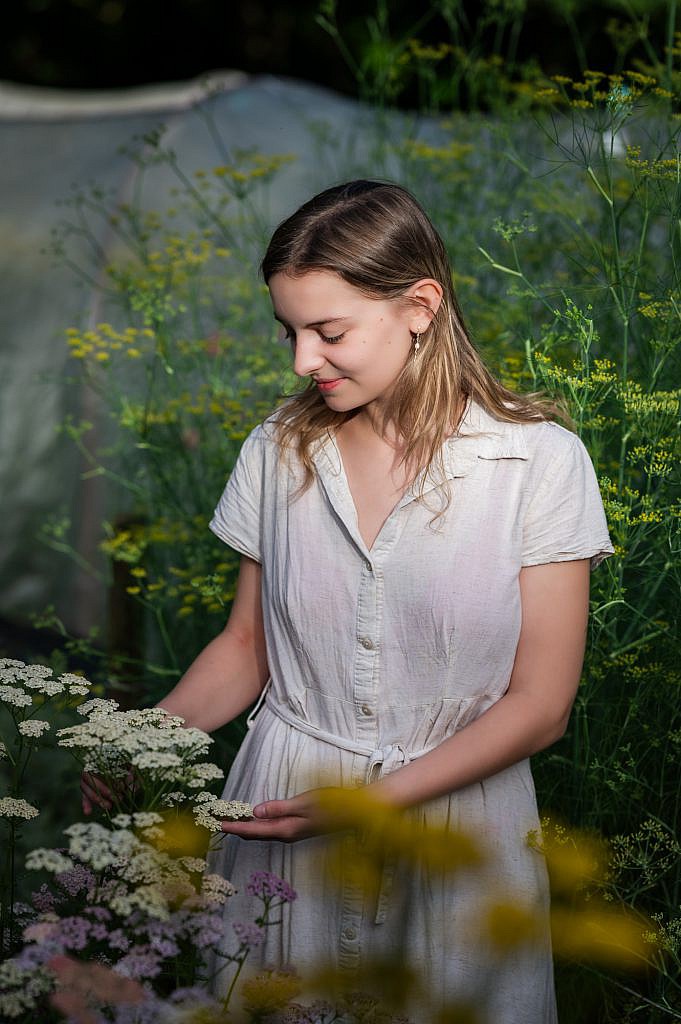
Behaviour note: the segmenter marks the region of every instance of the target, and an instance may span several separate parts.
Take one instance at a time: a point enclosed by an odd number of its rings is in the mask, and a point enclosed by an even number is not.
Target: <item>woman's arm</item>
[[[197,727],[209,732],[230,721],[257,700],[269,676],[267,664],[261,600],[261,565],[244,555],[241,561],[235,597],[227,625],[201,652],[175,687],[157,706],[185,719],[186,725]],[[111,807],[111,793],[103,781],[91,773],[83,773],[81,781],[82,807],[87,816],[96,805]]]
[[[268,674],[261,599],[261,565],[250,558],[242,556],[235,597],[228,621],[222,632],[209,643],[193,662],[173,690],[159,702],[158,706],[185,719],[186,724],[210,732],[230,721],[257,700],[268,678]]]
[[[489,777],[552,744],[564,734],[579,682],[584,656],[589,599],[589,559],[524,567],[520,573],[522,625],[509,687],[504,696],[476,720],[444,741],[435,749],[369,787],[375,796],[397,806],[408,806],[443,795]]]
[[[408,807],[457,790],[488,777],[552,744],[564,733],[579,682],[584,656],[589,598],[589,559],[524,567],[520,573],[522,625],[508,692],[479,718],[449,737],[433,750],[367,787],[368,792],[396,807]],[[325,830],[316,805],[314,790],[283,801],[269,801],[255,808],[256,822],[225,823],[224,830],[247,838],[300,839]]]

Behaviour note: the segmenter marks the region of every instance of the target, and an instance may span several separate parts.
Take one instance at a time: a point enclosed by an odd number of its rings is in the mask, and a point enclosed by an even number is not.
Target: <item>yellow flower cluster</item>
[[[670,391],[656,391],[644,394],[642,386],[639,382],[628,380],[619,390],[619,395],[628,416],[646,417],[678,417],[681,398],[681,388]]]
[[[649,319],[659,319],[666,322],[672,320],[676,321],[681,320],[681,304],[679,296],[670,291],[667,297],[655,299],[651,294],[644,292],[640,292],[638,297],[642,300],[643,304],[638,307],[638,311],[644,316]]]
[[[674,450],[674,439],[670,437],[663,437],[655,444],[650,443],[635,445],[628,454],[630,461],[643,463],[649,475],[664,477],[670,475],[679,457]],[[642,521],[659,521],[650,518]]]
[[[251,165],[244,168],[236,165],[220,165],[213,168],[211,173],[218,179],[227,180],[239,185],[243,185],[254,181],[271,178],[281,167],[297,159],[294,154],[284,154],[266,155],[253,152],[251,153],[243,154],[243,162]],[[198,179],[206,177],[206,171],[199,170],[194,173]]]
[[[407,42],[407,50],[398,59],[400,63],[406,63],[412,60],[416,61],[437,62],[441,60],[446,56],[454,52],[454,48],[449,44],[445,43],[441,43],[436,46],[425,45],[419,40],[415,38],[410,38]]]
[[[621,74],[608,74],[594,70],[585,70],[581,80],[560,74],[551,76],[552,86],[542,83],[534,92],[534,97],[542,103],[566,103],[573,108],[584,109],[592,108],[602,103],[607,103],[612,109],[630,107],[644,94],[651,93],[665,99],[675,99],[675,94],[662,87],[655,76],[628,69]]]
[[[71,357],[75,359],[91,359],[98,363],[108,363],[112,353],[121,353],[132,360],[140,358],[146,345],[154,338],[154,332],[149,328],[140,329],[128,327],[120,331],[107,323],[100,323],[95,328],[83,331],[76,328],[67,328],[66,335]]]
[[[627,167],[635,171],[638,176],[659,180],[669,180],[678,184],[681,180],[681,158],[678,153],[673,158],[657,158],[650,160],[644,159],[641,154],[641,147],[636,144],[627,146],[625,163]]]
[[[251,1020],[260,1020],[285,1008],[300,993],[302,986],[300,979],[294,974],[275,970],[266,970],[244,981],[241,986],[240,991],[246,1010],[252,1015]]]
[[[401,142],[399,149],[406,157],[432,162],[457,162],[475,150],[473,145],[453,140],[443,147],[437,147],[417,139],[406,139]]]

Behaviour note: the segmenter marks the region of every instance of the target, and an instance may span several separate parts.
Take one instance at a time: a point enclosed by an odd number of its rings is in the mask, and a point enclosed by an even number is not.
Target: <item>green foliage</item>
[[[348,157],[354,176],[391,176],[415,191],[446,238],[456,282],[478,343],[497,375],[512,387],[564,396],[596,466],[615,552],[593,575],[591,620],[583,676],[566,738],[536,759],[539,803],[573,825],[596,829],[612,840],[615,857],[608,891],[656,919],[668,941],[645,982],[562,970],[563,1021],[668,1021],[681,1016],[677,976],[681,868],[678,788],[681,543],[680,340],[681,171],[679,161],[679,37],[671,4],[666,51],[624,66],[635,40],[645,38],[646,9],[630,5],[629,28],[614,22],[610,30],[620,41],[621,66],[603,73],[585,67],[578,80],[519,67],[509,57],[514,31],[524,15],[523,3],[487,3],[484,14],[504,27],[492,54],[472,46],[459,4],[442,0],[438,7],[451,32],[439,47],[389,38],[388,5],[379,4],[362,58],[354,57],[338,26],[334,2],[320,7],[319,21],[342,45],[365,96],[377,105],[374,141],[366,161]],[[120,651],[113,681],[143,688],[142,700],[156,699],[224,623],[234,588],[236,559],[207,532],[207,520],[245,436],[293,382],[285,349],[276,344],[268,301],[253,272],[269,230],[259,201],[285,159],[219,151],[220,165],[189,177],[157,132],[130,151],[140,170],[138,195],[126,206],[95,190],[74,196],[55,248],[103,289],[109,322],[67,331],[76,374],[98,393],[111,418],[103,436],[87,422],[64,427],[95,473],[108,480],[114,516],[103,526],[101,548],[144,629],[142,658]],[[398,97],[410,73],[420,77],[423,111],[450,110],[437,124],[387,118],[385,108]],[[148,213],[143,200],[144,177],[161,163],[177,182],[164,212]],[[98,251],[94,225],[104,220],[118,238],[113,254]],[[68,548],[68,526],[57,519],[44,536],[59,551]],[[455,113],[465,88],[469,107],[503,113],[493,120]],[[332,167],[329,134],[315,126],[319,152]],[[556,2],[569,27],[576,5]],[[74,242],[92,253],[77,265]]]

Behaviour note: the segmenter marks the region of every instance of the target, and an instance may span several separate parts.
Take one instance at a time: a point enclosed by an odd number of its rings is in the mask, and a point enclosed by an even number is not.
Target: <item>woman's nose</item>
[[[297,337],[294,346],[294,356],[293,369],[297,376],[307,376],[322,368],[326,360],[321,347],[321,343],[317,335],[306,337],[302,331]]]

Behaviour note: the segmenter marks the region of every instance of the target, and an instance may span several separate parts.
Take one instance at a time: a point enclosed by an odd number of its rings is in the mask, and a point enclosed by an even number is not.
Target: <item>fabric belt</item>
[[[268,696],[264,703],[278,718],[299,731],[316,739],[345,751],[368,758],[365,774],[365,784],[371,783],[402,766],[424,755],[433,749],[436,745],[417,751],[408,751],[403,743],[393,743],[380,748],[374,748],[366,744],[359,743],[348,738],[322,729],[300,718],[287,708],[270,700]]]
[[[435,748],[436,744],[417,751],[410,751],[401,743],[393,743],[380,748],[374,748],[369,745],[356,742],[348,738],[322,729],[296,716],[291,710],[276,703],[270,698],[268,682],[256,706],[247,721],[248,728],[252,726],[257,713],[263,704],[279,719],[293,728],[318,740],[348,752],[367,758],[367,764],[365,774],[365,784],[368,784],[424,755]],[[375,919],[376,924],[384,923],[387,911],[389,897],[393,886],[396,864],[394,856],[390,854],[383,867],[381,883],[379,889]]]

